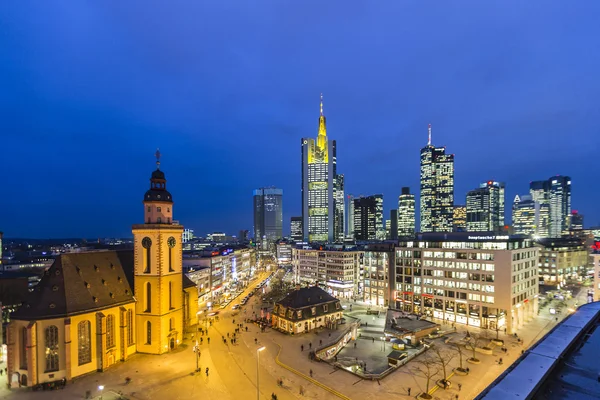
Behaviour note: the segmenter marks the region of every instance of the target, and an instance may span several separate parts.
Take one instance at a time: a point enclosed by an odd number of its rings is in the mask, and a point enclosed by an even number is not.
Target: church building
[[[171,351],[182,342],[186,326],[195,323],[198,292],[195,284],[182,272],[182,239],[183,227],[173,221],[173,198],[166,188],[165,174],[160,170],[160,153],[157,152],[157,169],[151,174],[150,187],[143,199],[144,223],[133,225],[134,251],[98,251],[61,254],[45,273],[40,282],[18,310],[13,313],[7,334],[8,353],[7,364],[11,386],[28,386],[74,378],[95,371],[103,371],[118,362],[124,361],[136,352],[159,355]]]

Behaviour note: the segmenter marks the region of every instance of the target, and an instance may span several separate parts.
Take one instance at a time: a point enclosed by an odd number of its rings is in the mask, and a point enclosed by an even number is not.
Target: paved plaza
[[[414,374],[414,364],[410,362],[379,382],[366,380],[323,362],[311,361],[308,355],[310,349],[333,340],[340,335],[347,325],[340,325],[338,330],[322,330],[318,332],[292,336],[268,329],[263,334],[256,325],[247,324],[248,332],[242,329],[236,344],[224,344],[221,337],[233,334],[236,324],[260,310],[257,296],[253,296],[250,302],[240,311],[232,314],[228,307],[219,314],[219,321],[208,328],[211,343],[207,344],[206,335],[201,346],[200,373],[195,373],[196,361],[190,334],[175,352],[159,356],[139,354],[103,373],[96,373],[76,379],[63,390],[34,392],[29,389],[6,389],[6,376],[0,377],[0,399],[35,400],[58,400],[83,399],[88,389],[95,400],[99,399],[98,386],[104,385],[103,400],[113,400],[120,391],[128,399],[151,400],[158,399],[183,400],[203,398],[223,400],[256,397],[256,378],[257,350],[261,345],[266,347],[260,354],[260,398],[269,400],[274,392],[280,400],[299,399],[379,399],[384,396],[391,399],[411,399],[425,389],[425,379]],[[478,365],[468,364],[471,373],[466,376],[453,375],[450,380],[454,383],[449,390],[438,389],[433,394],[434,398],[445,399],[458,395],[460,399],[472,399],[513,362],[532,343],[540,338],[568,314],[566,310],[558,316],[551,315],[545,307],[538,318],[526,324],[518,333],[521,342],[500,332],[500,338],[505,340],[508,353],[495,346],[492,355],[477,355],[482,362]],[[367,369],[385,368],[379,364],[392,351],[390,344],[366,339],[358,339],[356,349],[352,340],[341,353],[339,357],[353,357],[367,363]],[[350,312],[349,302],[345,302],[347,324],[358,318],[369,325],[360,326],[359,334],[374,337],[383,331],[384,313],[380,318],[366,315],[366,305],[354,302]],[[465,326],[457,325],[457,331],[452,338],[463,338],[467,331]],[[583,303],[586,291],[581,291],[577,297],[567,302],[570,308],[576,301]],[[469,332],[495,337],[495,332],[469,328]],[[432,341],[435,346],[449,347],[441,337]],[[449,367],[459,366],[456,357]],[[496,363],[501,356],[504,361],[503,366]],[[131,383],[125,384],[125,377],[131,377]],[[209,376],[204,372],[208,366]],[[277,385],[281,378],[283,386]],[[450,329],[446,324],[441,329]]]

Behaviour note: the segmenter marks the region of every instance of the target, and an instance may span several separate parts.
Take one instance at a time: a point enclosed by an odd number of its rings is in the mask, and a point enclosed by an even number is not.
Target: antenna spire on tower
[[[156,160],[157,170],[159,169],[160,165],[160,160],[161,154],[158,148],[157,149],[155,154]]]
[[[431,124],[428,124],[428,145],[431,145]]]
[[[320,99],[320,115],[323,116],[323,95],[321,92]]]

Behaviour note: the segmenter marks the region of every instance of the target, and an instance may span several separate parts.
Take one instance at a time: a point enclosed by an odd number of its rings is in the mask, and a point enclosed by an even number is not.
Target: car
[[[232,310],[236,310],[240,308],[240,304],[238,303],[239,304],[235,304],[232,308]]]
[[[209,317],[215,316],[219,314],[219,311],[215,311],[208,314]]]

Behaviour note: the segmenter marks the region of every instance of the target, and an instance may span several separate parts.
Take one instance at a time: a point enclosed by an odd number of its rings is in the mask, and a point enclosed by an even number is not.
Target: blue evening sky
[[[467,191],[490,179],[506,181],[508,210],[515,194],[527,193],[529,182],[559,174],[573,177],[572,206],[584,214],[586,226],[600,224],[598,172],[600,109],[600,0],[578,1],[466,0],[456,1],[289,1],[285,0],[225,1],[95,1],[4,1],[0,6],[0,121],[2,186],[0,228],[9,237],[90,237],[129,236],[132,224],[142,222],[142,199],[154,166],[154,152],[158,146],[163,154],[162,166],[175,201],[175,217],[198,234],[222,230],[235,235],[241,229],[252,229],[252,189],[273,184],[284,189],[284,232],[289,231],[289,216],[300,214],[300,138],[317,136],[319,93],[324,92],[329,137],[338,142],[338,171],[346,175],[346,193],[370,195],[383,192],[387,220],[403,185],[418,193],[420,148],[427,143],[427,123],[433,124],[433,143],[455,154],[455,203],[463,203]]]

